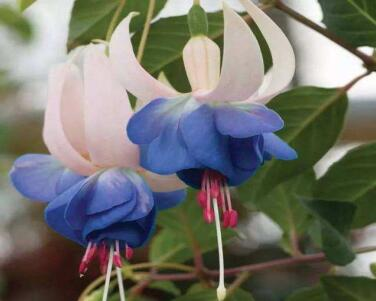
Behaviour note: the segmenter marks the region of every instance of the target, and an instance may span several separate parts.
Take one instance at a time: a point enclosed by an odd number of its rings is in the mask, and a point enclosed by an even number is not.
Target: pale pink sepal
[[[65,166],[82,175],[90,175],[97,171],[97,167],[93,165],[90,161],[84,158],[72,145],[68,139],[63,127],[62,117],[62,106],[66,107],[66,103],[71,103],[70,100],[71,91],[69,91],[71,84],[66,84],[75,79],[78,71],[72,64],[62,64],[54,68],[50,74],[49,81],[48,101],[45,116],[43,136],[45,143],[51,154],[57,158]],[[64,118],[69,118],[68,114],[64,114]],[[72,107],[73,112],[77,107]]]
[[[188,41],[183,50],[183,58],[186,72],[193,92],[198,91],[210,91],[215,88],[218,83],[220,71],[220,50],[216,43],[205,36],[195,36]]]
[[[187,187],[175,174],[173,175],[168,175],[164,176],[153,173],[145,170],[140,173],[144,178],[150,187],[152,191],[157,192],[165,192],[174,191],[186,188]]]
[[[146,103],[154,99],[161,97],[171,97],[176,96],[176,92],[153,77],[140,65],[133,51],[129,29],[130,22],[135,13],[130,13],[118,26],[112,36],[109,46],[110,58],[113,69],[125,88],[139,99]]]
[[[288,39],[279,27],[261,10],[250,0],[241,0],[241,2],[250,16],[253,18],[263,35],[270,49],[273,61],[273,66],[265,78],[265,82],[260,89],[257,94],[248,99],[248,101],[265,103],[281,91],[286,88],[293,78],[295,70],[295,57],[293,49]]]
[[[90,46],[86,51],[84,60],[85,114],[85,119],[86,139],[90,157],[94,164],[103,167],[138,167],[139,155],[138,147],[129,141],[126,135],[126,126],[133,113],[126,90],[115,79],[112,73],[109,59],[103,52],[98,49]]]
[[[258,42],[251,30],[244,20],[227,5],[223,4],[224,16],[224,50],[222,68],[218,86],[211,92],[197,96],[198,100],[205,101],[217,101],[221,102],[246,100],[259,88],[263,80],[264,72],[264,67],[262,55]]]
[[[60,107],[60,112],[63,129],[66,136],[71,145],[81,154],[87,154],[87,148],[85,139],[84,118],[84,103],[83,105],[84,92],[83,83],[80,71],[74,64],[70,65],[68,73],[64,81],[62,100]]]

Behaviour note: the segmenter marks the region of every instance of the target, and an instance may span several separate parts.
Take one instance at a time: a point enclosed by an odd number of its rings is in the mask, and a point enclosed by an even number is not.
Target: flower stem
[[[110,40],[114,30],[116,26],[121,13],[126,3],[126,0],[119,0],[119,4],[114,14],[107,31],[106,37],[106,41],[108,41]]]
[[[376,66],[376,61],[374,58],[355,48],[348,43],[325,28],[315,23],[286,5],[280,0],[274,0],[274,7],[285,13],[297,21],[318,32],[327,38],[350,52],[362,60],[366,68],[370,70],[375,70]]]
[[[143,263],[135,264],[124,268],[127,268],[125,269],[138,270],[151,268],[166,269],[170,269],[184,271],[189,272],[193,272],[195,269],[192,267],[186,265],[175,263],[170,263],[150,262],[145,262],[147,263]]]
[[[154,0],[149,0],[149,4],[146,18],[140,42],[138,49],[137,56],[138,61],[141,62],[144,52],[145,49],[148,36],[150,30],[151,22],[153,15],[155,7],[156,1]]]

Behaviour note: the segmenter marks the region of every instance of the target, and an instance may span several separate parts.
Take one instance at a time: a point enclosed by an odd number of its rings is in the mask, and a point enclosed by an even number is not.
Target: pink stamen
[[[126,244],[125,251],[125,258],[129,261],[131,260],[134,254],[134,250],[130,247],[127,245]]]
[[[119,241],[116,241],[115,244],[115,249],[114,256],[113,261],[114,259],[114,264],[117,268],[121,268],[122,266],[122,262],[120,252]]]
[[[230,212],[229,211],[225,211],[224,213],[223,211],[223,227],[226,228],[230,227],[230,214],[229,214]]]
[[[96,245],[91,242],[89,242],[84,255],[80,263],[79,268],[79,273],[80,277],[83,277],[86,273],[93,258],[96,252]]]
[[[205,221],[209,224],[211,224],[214,220],[214,213],[212,209],[213,208],[205,208],[203,212],[203,216]]]
[[[229,188],[226,184],[225,186],[225,190],[227,202],[228,210],[230,210],[231,212],[232,208],[231,196]]]
[[[100,266],[100,270],[102,274],[106,274],[107,270],[107,267],[109,259],[109,255],[107,247],[105,243],[103,242],[102,242],[99,248],[98,253]]]

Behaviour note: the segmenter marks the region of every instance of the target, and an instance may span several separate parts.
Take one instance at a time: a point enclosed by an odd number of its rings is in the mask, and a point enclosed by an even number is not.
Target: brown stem
[[[260,272],[266,270],[294,266],[302,264],[309,264],[327,261],[324,253],[316,253],[318,254],[304,255],[298,257],[286,258],[274,260],[268,262],[246,265],[234,268],[226,269],[225,272],[225,276],[230,277],[238,274],[246,272],[253,273]],[[179,274],[163,274],[153,275],[152,278],[154,280],[162,280],[181,281],[192,280],[197,278],[196,273],[184,273]],[[357,250],[356,249],[356,253],[359,254],[376,251],[376,247],[365,247]],[[218,276],[219,272],[218,270],[207,270],[206,272],[208,276],[214,278]]]
[[[353,54],[363,61],[365,66],[369,70],[376,70],[376,59],[355,48],[325,28],[315,23],[286,5],[280,0],[274,0],[274,7],[285,13],[297,21],[318,32],[332,41],[339,45]]]

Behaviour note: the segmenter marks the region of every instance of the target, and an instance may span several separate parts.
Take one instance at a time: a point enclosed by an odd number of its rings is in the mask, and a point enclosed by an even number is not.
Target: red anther
[[[131,260],[134,254],[134,250],[130,247],[127,245],[126,244],[125,253],[125,258],[129,261]]]
[[[230,215],[229,213],[231,212],[227,211],[224,211],[223,214],[223,226],[224,228],[228,228],[230,225]]]
[[[203,210],[203,216],[205,221],[210,224],[211,223],[214,221],[214,212],[211,208],[207,208]]]
[[[236,228],[238,223],[238,215],[237,211],[233,210],[232,210],[230,211],[229,212],[230,219],[229,222],[229,227],[234,228]]]
[[[196,198],[198,203],[202,208],[206,208],[207,204],[207,195],[206,191],[202,190],[198,192]]]
[[[113,260],[114,264],[117,268],[121,268],[122,266],[122,262],[120,254],[117,252],[115,252],[114,255]]]
[[[86,273],[88,269],[88,262],[84,260],[82,260],[79,266],[79,273],[80,277],[83,277]]]

